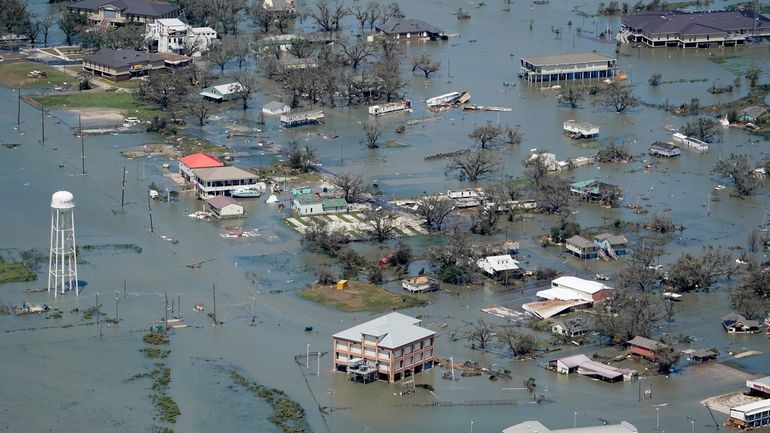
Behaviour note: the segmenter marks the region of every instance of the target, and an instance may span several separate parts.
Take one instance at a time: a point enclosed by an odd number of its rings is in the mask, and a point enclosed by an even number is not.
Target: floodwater
[[[690,431],[690,416],[699,432],[715,424],[699,400],[709,396],[743,389],[745,376],[706,366],[690,367],[669,376],[613,385],[546,372],[535,361],[517,362],[502,354],[470,351],[463,339],[451,341],[480,316],[500,325],[503,321],[478,311],[488,304],[519,304],[532,298],[534,289],[522,292],[489,284],[479,289],[456,288],[430,295],[431,305],[404,313],[423,316],[425,324],[439,332],[437,354],[511,369],[514,380],[493,382],[483,377],[444,381],[439,368],[418,376],[417,383],[432,383],[436,392],[401,396],[402,384],[356,385],[330,370],[329,356],[321,357],[317,377],[315,361],[294,363],[294,355],[330,348],[330,334],[372,317],[370,313],[342,313],[302,300],[295,293],[314,279],[317,267],[330,261],[301,250],[297,235],[284,224],[276,207],[250,201],[243,228],[260,230],[261,237],[233,240],[219,237],[232,222],[203,222],[185,216],[202,205],[187,195],[170,204],[152,203],[154,235],[150,234],[145,190],[150,182],[172,186],[162,174],[163,159],[123,160],[118,152],[159,139],[147,134],[87,136],[87,176],[81,176],[80,143],[61,120],[74,125],[72,113],[56,112],[46,118],[46,142],[40,143],[40,112],[23,104],[21,132],[16,130],[16,92],[0,88],[0,140],[22,144],[17,150],[0,149],[1,251],[8,254],[47,246],[50,194],[61,188],[75,193],[76,232],[79,244],[97,246],[81,254],[80,278],[87,283],[79,297],[24,293],[25,288],[44,285],[45,269],[35,283],[2,285],[1,303],[44,302],[65,312],[62,318],[0,316],[0,429],[7,431],[147,431],[155,424],[147,381],[125,381],[153,364],[141,354],[143,332],[163,314],[164,294],[180,299],[189,328],[175,332],[166,363],[172,370],[170,393],[183,411],[173,428],[183,432],[278,431],[266,418],[270,407],[232,384],[225,371],[233,367],[255,382],[283,389],[304,407],[314,432],[451,431],[495,432],[526,419],[538,419],[553,428],[629,420],[642,431],[654,430],[658,404],[663,431]],[[359,145],[361,122],[368,120],[364,107],[327,109],[325,126],[280,131],[272,118],[261,133],[263,140],[283,145],[293,139],[318,147],[324,167],[334,172],[353,171],[377,182],[387,197],[406,197],[463,185],[443,174],[446,161],[424,162],[424,156],[471,146],[467,133],[488,121],[520,126],[525,138],[521,145],[499,149],[507,177],[523,175],[521,162],[530,148],[546,148],[560,159],[595,153],[561,136],[561,121],[574,118],[602,125],[602,143],[610,138],[627,143],[635,155],[644,155],[650,142],[671,137],[664,125],[681,126],[687,119],[640,107],[619,115],[589,104],[576,110],[556,106],[554,91],[541,91],[516,79],[519,56],[581,51],[614,52],[614,45],[593,39],[593,31],[618,27],[618,19],[580,18],[562,1],[545,6],[513,3],[513,12],[503,12],[500,1],[478,8],[468,3],[428,1],[401,5],[408,14],[462,36],[442,43],[408,43],[407,55],[425,51],[442,61],[442,69],[429,80],[411,75],[408,93],[416,111],[378,119],[388,132],[384,140],[396,140],[405,147],[369,150]],[[769,145],[739,130],[729,130],[707,155],[684,151],[680,159],[655,161],[651,173],[643,173],[641,159],[628,165],[593,165],[562,174],[576,180],[595,176],[622,185],[626,204],[640,200],[652,213],[670,209],[670,218],[687,229],[671,237],[661,262],[670,263],[684,250],[696,251],[703,245],[743,246],[751,228],[761,223],[769,203],[767,186],[743,201],[729,196],[729,188],[720,192],[718,202],[707,201],[714,184],[729,182],[709,174],[714,162],[732,152],[747,153],[757,162]],[[732,83],[736,72],[754,63],[770,71],[768,47],[705,51],[633,49],[624,45],[618,57],[622,69],[630,73],[638,96],[647,102],[681,104],[697,96],[703,105],[729,100],[747,92],[747,83],[733,95],[712,96],[705,91],[713,82]],[[718,319],[729,311],[723,288],[707,293],[686,295],[673,324],[664,323],[659,331],[696,337],[695,347],[717,347],[725,360],[728,352],[756,350],[764,354],[732,362],[751,374],[770,375],[769,344],[763,335],[736,337],[723,334]],[[520,240],[529,266],[548,265],[578,276],[619,270],[619,264],[584,263],[562,257],[555,249],[542,249],[536,239],[547,231],[553,219],[537,217],[508,225],[507,236]],[[226,138],[225,126],[232,121],[255,126],[257,110],[231,112],[211,121],[200,134],[249,154],[236,162],[248,167],[265,163],[273,156],[260,150],[255,138]],[[426,113],[421,99],[466,88],[477,104],[513,107],[510,113]],[[579,204],[575,217],[586,228],[619,218],[637,223],[646,219],[625,208],[608,210]],[[97,328],[69,311],[94,305],[97,291],[106,315],[113,317],[117,289],[120,325]],[[420,407],[435,400],[459,403],[478,400],[518,400],[518,405]],[[190,307],[200,301],[210,312],[213,282],[217,290],[217,312],[224,325],[212,328],[210,320]],[[531,376],[548,401],[536,406],[521,386]],[[661,72],[665,81],[707,79],[648,88],[646,81],[652,72]],[[391,132],[407,119],[436,119],[407,129],[403,136]],[[441,241],[433,238],[410,240],[418,253]],[[125,207],[120,206],[122,166],[128,169]],[[383,254],[379,246],[355,246],[371,259]],[[472,13],[472,19],[461,23],[451,14],[460,6]],[[108,247],[113,244],[135,244],[142,248],[141,254]],[[653,399],[638,402],[639,387],[653,387]],[[271,91],[254,98],[253,107],[275,98]],[[318,405],[339,408],[322,418]],[[206,260],[201,269],[189,270],[185,264]],[[176,245],[159,238],[161,234],[180,240]],[[551,28],[562,28],[562,39],[555,38]],[[580,7],[592,14],[594,1]],[[50,6],[37,1],[33,6],[42,10]],[[711,59],[728,57],[723,65]],[[121,294],[125,278],[128,296]]]

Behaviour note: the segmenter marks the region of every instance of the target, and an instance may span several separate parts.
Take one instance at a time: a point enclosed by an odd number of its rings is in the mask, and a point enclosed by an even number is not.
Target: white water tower
[[[74,219],[74,210],[75,204],[73,194],[67,191],[59,191],[52,194],[51,205],[51,226],[48,283],[48,291],[54,290],[55,296],[74,290],[77,296],[79,294]]]

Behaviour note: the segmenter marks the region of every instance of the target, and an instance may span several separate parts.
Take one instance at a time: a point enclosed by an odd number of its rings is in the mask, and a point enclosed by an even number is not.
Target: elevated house
[[[722,318],[722,325],[725,331],[730,334],[751,333],[757,333],[761,331],[760,322],[756,320],[750,320],[741,315],[735,313],[731,313]]]
[[[421,20],[405,18],[400,19],[392,18],[383,23],[376,25],[375,29],[378,34],[383,34],[398,39],[418,39],[429,40],[448,39],[442,30]]]
[[[512,256],[518,254],[520,246],[519,241],[507,240],[506,241],[472,246],[471,249],[475,252],[482,256],[509,255]]]
[[[765,399],[730,408],[729,418],[726,424],[728,427],[735,428],[742,430],[748,430],[770,426],[770,399]]]
[[[214,156],[206,153],[193,153],[179,158],[179,172],[185,182],[192,182],[195,176],[194,171],[196,169],[206,168],[223,167],[224,163]]]
[[[565,241],[565,248],[569,253],[582,259],[594,259],[598,258],[599,252],[599,246],[593,242],[578,235],[574,235]]]
[[[689,137],[683,134],[679,133],[674,133],[672,137],[672,141],[676,144],[698,151],[703,152],[708,151],[709,147],[709,144],[705,142],[693,137]]]
[[[247,186],[256,186],[258,179],[257,175],[251,172],[232,166],[226,166],[222,167],[202,168],[193,170],[194,176],[193,181],[196,191],[201,198],[206,199],[213,196],[222,195],[230,196],[236,188]]]
[[[67,6],[68,11],[84,15],[90,23],[97,24],[101,27],[116,26],[121,26],[129,24],[142,24],[153,23],[160,19],[175,18],[179,16],[181,9],[177,4],[160,0],[82,0],[73,2]]]
[[[233,100],[238,98],[243,87],[239,82],[232,82],[230,83],[226,83],[205,88],[199,93],[204,99],[217,102],[221,102]]]
[[[218,218],[238,217],[244,215],[244,207],[238,202],[231,197],[222,195],[218,195],[207,199],[209,210]]]
[[[153,54],[127,49],[116,50],[112,49],[102,49],[96,53],[87,55],[83,58],[82,67],[84,71],[89,72],[97,76],[113,81],[124,81],[134,77],[147,75],[155,71],[165,69],[165,62],[164,58]]]
[[[681,155],[681,151],[679,147],[673,144],[666,143],[659,141],[655,141],[649,148],[649,152],[651,156],[671,157],[675,157]]]
[[[477,261],[477,266],[490,276],[496,278],[504,276],[510,276],[518,274],[521,270],[518,264],[520,263],[508,254],[504,255],[488,256]]]
[[[563,374],[577,374],[612,383],[622,381],[630,381],[638,375],[637,370],[619,368],[592,360],[587,356],[583,354],[574,355],[548,361],[547,366],[548,369]]]
[[[670,350],[670,346],[666,345],[655,340],[639,336],[637,336],[627,342],[630,352],[645,358],[651,361],[655,361],[666,351]]]
[[[705,349],[687,349],[682,351],[689,359],[693,363],[701,363],[717,359],[717,353],[711,350]]]
[[[534,420],[529,420],[524,422],[511,426],[503,430],[502,433],[636,433],[639,431],[633,424],[621,420],[620,424],[606,424],[598,426],[558,429],[553,430],[548,428],[538,421]]]
[[[170,53],[188,55],[196,57],[200,56],[202,52],[207,51],[217,38],[217,33],[212,27],[193,27],[186,24],[177,18],[163,18],[147,24],[147,30],[146,37],[149,50],[161,53]]]
[[[615,235],[608,233],[601,233],[593,237],[593,241],[596,246],[608,256],[615,259],[619,256],[625,256],[628,244],[628,239],[622,235]]]
[[[575,182],[570,185],[570,192],[575,195],[586,201],[593,202],[597,202],[602,204],[611,205],[615,203],[621,199],[621,190],[619,186],[602,182],[597,179],[586,180]]]
[[[762,117],[766,115],[768,111],[768,107],[762,106],[750,106],[743,109],[738,113],[737,118],[739,122],[746,123],[755,123],[759,121]]]
[[[554,334],[564,336],[571,339],[578,338],[589,334],[592,330],[592,328],[586,319],[582,317],[571,318],[554,322],[551,327],[551,332]]]
[[[349,211],[349,205],[344,198],[324,198],[317,194],[308,193],[294,196],[292,200],[292,210],[298,215],[315,215],[339,213],[344,213]]]
[[[602,80],[615,77],[617,70],[616,59],[599,53],[593,52],[589,53],[581,53],[554,55],[535,57],[525,57],[520,59],[520,77],[529,82],[540,83],[544,82],[557,83],[564,81],[579,80]]]
[[[621,39],[634,43],[643,43],[651,47],[662,47],[703,48],[740,45],[754,37],[770,37],[770,19],[749,9],[732,11],[698,11],[692,12],[674,11],[662,12],[658,11],[622,16]]]
[[[295,4],[294,0],[261,0],[263,8],[270,12],[275,13],[287,13],[291,14],[295,13]]]
[[[418,276],[402,280],[402,287],[403,289],[413,293],[417,293],[430,292],[434,291],[439,290],[439,285],[438,281],[423,275]]]
[[[324,113],[320,110],[312,110],[310,111],[284,114],[280,116],[281,127],[288,128],[306,125],[317,125],[324,122]]]
[[[749,389],[749,394],[759,396],[765,398],[770,398],[770,376],[767,376],[759,378],[746,380],[746,385]]]
[[[351,380],[367,382],[378,379],[394,382],[432,368],[435,362],[435,332],[420,326],[421,320],[397,312],[393,312],[332,335],[333,370],[347,372]]]

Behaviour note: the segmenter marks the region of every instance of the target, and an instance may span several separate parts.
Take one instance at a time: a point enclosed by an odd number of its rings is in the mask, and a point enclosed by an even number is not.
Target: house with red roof
[[[224,167],[224,163],[214,156],[204,153],[196,153],[181,157],[179,160],[179,171],[186,182],[192,182],[195,176],[192,170],[204,168]]]

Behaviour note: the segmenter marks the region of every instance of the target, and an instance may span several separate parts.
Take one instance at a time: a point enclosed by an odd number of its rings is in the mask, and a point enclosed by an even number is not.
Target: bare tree
[[[258,1],[253,2],[251,6],[248,11],[252,21],[255,25],[261,29],[263,33],[268,33],[274,21],[273,15],[271,11],[265,8],[263,1],[258,0]]]
[[[226,45],[223,40],[223,43],[217,44],[210,48],[208,52],[208,56],[209,60],[220,68],[220,73],[224,72],[225,65],[235,57],[230,47]]]
[[[198,125],[203,126],[205,122],[209,115],[211,106],[209,102],[202,100],[200,100],[190,105],[190,109],[194,115],[198,120]]]
[[[50,32],[51,27],[55,24],[55,19],[53,15],[47,15],[40,21],[40,29],[43,36],[43,44],[47,45],[48,41],[48,37]]]
[[[454,158],[447,166],[445,170],[446,175],[457,173],[458,178],[462,180],[467,180],[471,182],[475,182],[484,175],[497,172],[502,168],[502,164],[499,158],[494,154],[486,150],[475,150],[463,154]]]
[[[81,31],[86,25],[86,21],[85,16],[75,12],[68,11],[62,14],[58,21],[59,28],[65,36],[67,45],[72,45],[72,38],[81,32]]]
[[[634,96],[629,86],[621,84],[613,83],[608,86],[599,100],[599,104],[606,107],[613,108],[618,113],[623,113],[627,108],[639,106],[640,102],[638,98]]]
[[[607,147],[600,149],[595,156],[595,160],[599,162],[605,163],[626,162],[630,161],[632,157],[627,147],[617,145],[614,143],[610,143]]]
[[[759,68],[755,66],[750,66],[747,70],[744,76],[750,83],[750,87],[755,87],[760,77],[762,72]]]
[[[369,12],[368,7],[361,3],[357,3],[349,8],[349,12],[356,20],[360,25],[361,29],[364,28],[369,16]]]
[[[379,3],[375,1],[369,1],[367,4],[367,13],[368,11],[367,21],[369,25],[370,30],[373,30],[375,22],[381,18],[382,14],[382,9]]]
[[[562,93],[559,97],[559,103],[566,105],[574,109],[579,107],[585,98],[584,92],[574,87],[569,87],[566,92]]]
[[[249,40],[246,36],[238,35],[240,36],[228,36],[229,42],[226,43],[230,48],[231,52],[237,63],[240,70],[248,57],[252,53],[251,46]]]
[[[401,9],[399,4],[396,2],[392,2],[383,8],[382,16],[383,22],[393,18],[403,18],[406,16]]]
[[[618,274],[618,286],[620,287],[642,292],[650,292],[653,288],[661,279],[658,271],[655,265],[655,260],[660,258],[663,253],[661,249],[650,246],[651,243],[642,242],[637,248],[634,248],[630,254],[626,256],[624,270]]]
[[[445,222],[454,210],[454,205],[451,200],[444,197],[433,195],[427,195],[417,199],[417,204],[416,213],[425,219],[425,223],[430,231],[441,231]]]
[[[760,186],[760,181],[754,174],[753,168],[750,163],[748,155],[744,154],[730,154],[729,158],[718,161],[711,171],[733,179],[736,190],[741,196],[747,196]]]
[[[510,350],[514,356],[521,356],[533,353],[538,348],[537,339],[534,335],[521,332],[514,327],[510,326],[505,326],[496,336],[498,341]]]
[[[518,127],[514,127],[506,126],[503,131],[503,140],[506,144],[515,145],[522,143],[523,136]]]
[[[380,207],[373,210],[366,210],[363,214],[365,228],[364,231],[367,236],[371,239],[381,243],[393,237],[397,234],[396,227],[396,222],[397,216],[391,211],[387,209]]]
[[[660,297],[650,293],[636,293],[630,290],[620,288],[613,291],[609,298],[597,306],[598,310],[596,321],[597,327],[617,344],[622,344],[635,336],[650,337],[654,325],[663,318],[663,307]]]
[[[340,38],[339,43],[349,63],[353,69],[357,69],[360,64],[366,61],[367,58],[374,56],[374,47],[361,38],[353,42]]]
[[[247,5],[246,0],[208,0],[211,4],[211,9],[214,20],[222,26],[222,33],[227,34],[236,34],[238,25],[241,20],[242,12],[246,10]]]
[[[296,14],[290,11],[284,10],[283,10],[273,12],[274,22],[275,27],[277,28],[280,34],[285,34],[293,22],[296,17]]]
[[[418,70],[422,71],[426,79],[429,78],[430,74],[435,72],[440,69],[440,61],[433,59],[429,54],[425,53],[416,54],[411,57],[412,67],[413,65],[412,71]]]
[[[319,160],[316,149],[307,144],[303,149],[296,141],[292,141],[289,145],[288,154],[288,162],[290,167],[305,172],[315,171]]]
[[[750,252],[756,252],[759,248],[762,243],[760,228],[755,226],[750,232],[747,238],[747,245]]]
[[[398,40],[383,34],[378,34],[374,36],[375,40],[375,44],[379,49],[385,61],[396,59],[402,52],[402,48]]]
[[[662,74],[658,73],[653,73],[648,80],[649,85],[655,87],[655,86],[659,86],[662,82]]]
[[[259,81],[256,71],[252,70],[239,70],[234,75],[234,79],[238,84],[236,93],[241,100],[243,110],[248,110],[248,104],[253,94],[258,91]]]
[[[486,149],[486,144],[499,138],[504,133],[504,129],[497,124],[488,121],[486,125],[475,128],[469,135],[472,140],[478,144],[480,144],[482,149]]]
[[[378,141],[383,134],[384,130],[377,122],[368,121],[363,124],[363,129],[364,137],[362,143],[366,145],[370,149],[375,149],[379,147]]]
[[[322,31],[329,32],[339,31],[341,20],[350,13],[338,0],[334,5],[330,5],[326,0],[318,0],[316,3],[316,9],[309,14],[310,18],[320,27]]]
[[[408,84],[403,78],[399,71],[399,62],[395,59],[379,62],[373,66],[373,75],[380,80],[381,90],[381,96],[388,102],[403,98],[403,93]]]
[[[718,123],[711,119],[701,117],[682,126],[681,131],[682,134],[710,143],[722,136],[722,130]]]
[[[547,213],[556,214],[568,212],[572,198],[570,192],[570,183],[565,179],[555,176],[544,177],[536,186],[534,193],[534,199],[536,200],[538,207]]]
[[[185,79],[181,77],[182,73],[175,71],[170,72],[158,72],[148,76],[146,80],[142,81],[135,93],[137,99],[142,102],[154,105],[162,110],[174,112],[184,98],[188,95],[189,87]]]
[[[715,248],[710,245],[703,247],[703,255],[699,257],[693,255],[688,252],[681,255],[671,267],[669,271],[669,281],[674,288],[681,292],[691,291],[700,288],[704,289],[709,287],[720,279],[729,277],[735,270],[732,262],[732,258],[729,252],[723,250],[721,246]]]
[[[754,261],[750,261],[741,274],[741,282],[731,289],[730,294],[730,300],[736,311],[748,318],[759,318],[766,317],[770,309],[770,272],[766,272],[763,267],[759,265]]]
[[[349,204],[358,201],[366,191],[363,176],[359,174],[355,174],[349,172],[333,176],[331,183],[342,191],[343,197]]]
[[[531,179],[535,186],[538,186],[542,180],[548,174],[549,170],[545,156],[547,151],[540,149],[533,152],[533,155],[538,155],[524,160],[523,163],[527,177]]]
[[[478,319],[476,325],[468,332],[466,337],[469,343],[470,342],[474,349],[477,343],[480,349],[485,349],[487,345],[492,339],[495,334],[495,327],[482,319]]]

